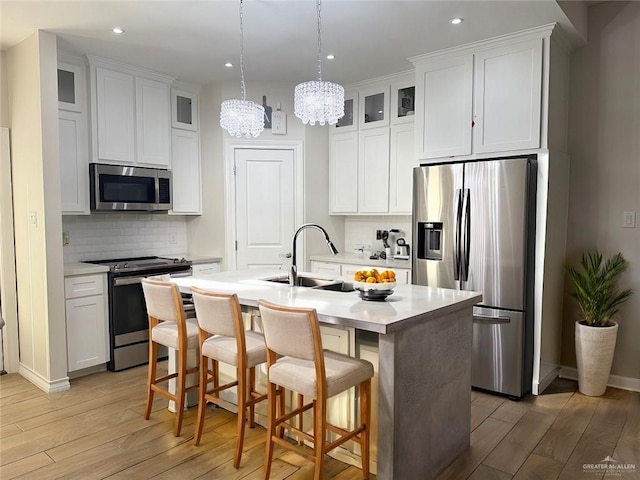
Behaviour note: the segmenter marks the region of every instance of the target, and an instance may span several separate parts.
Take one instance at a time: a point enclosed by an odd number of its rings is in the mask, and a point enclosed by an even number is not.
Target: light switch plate
[[[286,134],[287,122],[287,118],[286,113],[279,110],[277,110],[271,113],[272,134],[279,134],[283,135]]]
[[[635,228],[636,226],[636,212],[634,211],[626,211],[624,212],[623,213],[623,220],[622,227],[625,228]]]

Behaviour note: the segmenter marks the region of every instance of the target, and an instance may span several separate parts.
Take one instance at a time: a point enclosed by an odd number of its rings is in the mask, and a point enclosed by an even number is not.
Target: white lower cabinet
[[[329,276],[333,278],[337,278],[341,276],[341,265],[336,263],[320,262],[315,261],[311,261],[311,272]]]
[[[108,355],[109,350],[108,341],[108,314],[106,280],[106,274],[91,274],[66,277],[65,282],[67,345],[67,353],[68,371],[71,372],[103,364],[109,360]]]
[[[192,275],[197,277],[204,278],[220,271],[220,263],[207,263],[205,264],[196,264],[192,265]]]

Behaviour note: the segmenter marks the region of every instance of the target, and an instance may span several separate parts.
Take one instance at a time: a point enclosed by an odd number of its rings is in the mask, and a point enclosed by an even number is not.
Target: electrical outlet
[[[64,230],[62,235],[63,237],[63,246],[66,246],[70,244],[70,241],[69,232],[65,231]]]
[[[623,213],[623,220],[622,227],[625,228],[635,228],[636,226],[636,212],[634,211],[626,211],[624,212]]]

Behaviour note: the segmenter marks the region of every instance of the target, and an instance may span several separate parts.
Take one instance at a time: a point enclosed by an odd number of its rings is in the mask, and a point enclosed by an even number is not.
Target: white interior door
[[[235,163],[236,223],[236,269],[242,269],[269,266],[279,267],[286,261],[286,255],[291,253],[291,241],[295,226],[295,198],[294,149],[268,149],[236,148],[234,157]]]

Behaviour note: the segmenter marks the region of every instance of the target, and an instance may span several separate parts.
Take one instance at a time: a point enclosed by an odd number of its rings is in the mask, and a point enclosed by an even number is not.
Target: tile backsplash
[[[370,251],[374,252],[383,250],[383,245],[382,241],[376,239],[376,230],[385,230],[398,229],[404,232],[404,237],[408,243],[412,243],[412,220],[411,216],[347,216],[345,219],[345,253],[357,253],[356,249],[362,245],[370,246]]]
[[[156,214],[109,214],[84,216],[63,216],[62,229],[68,236],[70,243],[63,248],[64,261],[67,262],[147,256],[173,256],[183,254],[187,251],[187,229],[185,217]]]

